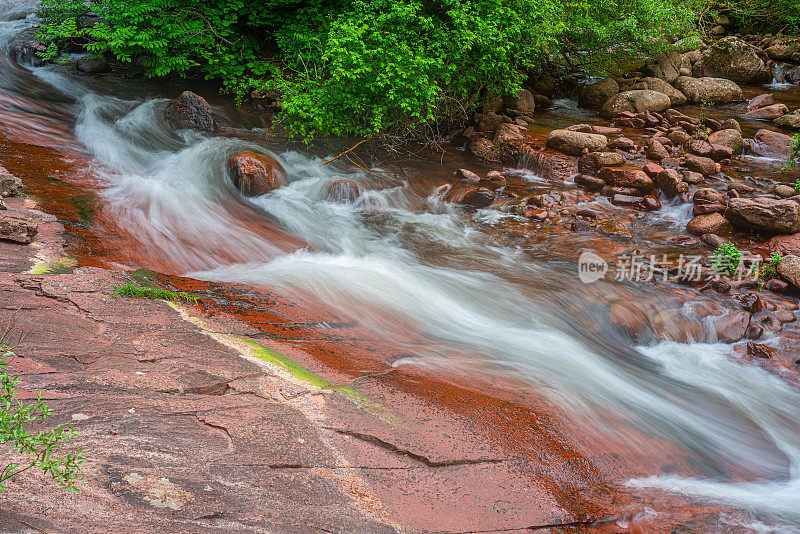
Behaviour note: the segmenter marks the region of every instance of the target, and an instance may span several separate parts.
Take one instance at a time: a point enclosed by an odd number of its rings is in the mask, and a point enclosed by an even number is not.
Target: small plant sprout
[[[712,256],[712,269],[718,272],[722,272],[727,271],[729,274],[733,274],[740,263],[742,258],[742,254],[732,243],[726,243],[716,249]]]
[[[777,268],[781,262],[782,258],[781,254],[776,252],[771,255],[769,260],[763,265],[760,273],[760,277],[765,280],[766,280],[778,277]]]
[[[154,288],[138,287],[131,284],[127,284],[114,289],[114,295],[132,298],[144,298],[154,300],[181,301],[196,303],[199,297],[183,292],[176,293],[168,290]]]

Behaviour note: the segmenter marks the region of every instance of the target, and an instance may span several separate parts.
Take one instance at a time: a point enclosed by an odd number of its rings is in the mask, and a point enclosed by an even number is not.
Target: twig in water
[[[370,139],[365,139],[361,141],[360,141],[348,149],[334,157],[322,163],[320,166],[323,166],[329,163],[350,152],[363,143],[369,140]]]

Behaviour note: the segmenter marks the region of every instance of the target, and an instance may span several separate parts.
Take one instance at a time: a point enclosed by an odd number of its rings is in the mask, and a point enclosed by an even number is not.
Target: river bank
[[[737,298],[754,292],[769,316],[798,309],[796,295],[756,290],[607,280],[580,285],[576,261],[589,248],[611,259],[634,250],[707,255],[707,245],[681,234],[695,202],[661,198],[662,210],[651,212],[617,206],[552,172],[579,165],[578,158],[549,151],[523,165],[500,166],[453,149],[434,163],[415,161],[367,170],[318,154],[298,152],[278,143],[173,130],[164,115],[175,95],[110,78],[82,78],[55,67],[26,67],[3,62],[1,164],[21,178],[25,195],[7,200],[10,210],[35,208],[52,215],[32,214],[39,231],[30,245],[2,242],[4,315],[26,325],[12,369],[22,373],[26,393],[43,389],[57,420],[74,424],[89,455],[86,491],[71,501],[33,475],[20,479],[0,517],[9,531],[120,531],[119,518],[134,531],[380,531],[476,532],[519,531],[751,531],[752,525],[793,531],[798,396],[792,384],[793,362],[745,358],[751,302]],[[243,198],[229,177],[228,160],[245,149],[267,153],[286,169],[286,183],[266,195]],[[582,123],[610,128],[609,122],[562,100],[555,109],[538,113],[525,132],[526,142],[543,149],[551,132]],[[128,282],[159,285],[197,296],[196,305],[111,298],[114,288]],[[484,206],[460,207],[455,195],[476,184],[452,178],[459,169],[473,170],[493,198]],[[796,346],[796,322],[787,318],[757,344]],[[341,179],[356,183],[360,195],[344,202],[327,194]],[[737,181],[747,182],[758,167],[734,158]],[[641,148],[654,133],[624,126],[627,137]],[[217,105],[213,112],[231,127],[242,127],[236,115]],[[632,152],[626,163],[643,164],[644,150]],[[722,340],[719,332],[741,331],[738,339]],[[738,103],[711,113],[739,113]]]

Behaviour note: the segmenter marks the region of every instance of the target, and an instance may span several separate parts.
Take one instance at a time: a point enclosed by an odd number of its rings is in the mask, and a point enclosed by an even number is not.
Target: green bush
[[[789,149],[789,154],[787,158],[787,167],[793,168],[797,167],[800,162],[800,134],[795,134],[790,144]],[[798,190],[797,184],[795,187],[796,191]]]
[[[0,491],[7,491],[5,485],[21,473],[33,468],[40,470],[49,475],[57,482],[71,491],[79,491],[76,484],[82,479],[77,475],[84,461],[82,452],[72,453],[60,457],[53,453],[63,441],[68,441],[77,434],[70,426],[30,429],[45,422],[50,412],[49,408],[41,399],[41,393],[33,403],[23,404],[16,399],[16,388],[18,377],[9,375],[7,358],[14,356],[4,341],[0,340],[0,444],[20,454],[25,459],[17,463],[9,460],[4,467],[0,463]]]
[[[731,14],[733,21],[742,27],[760,30],[796,34],[800,33],[800,0],[728,0],[718,5]]]
[[[86,41],[85,49],[126,62],[140,61],[149,76],[199,74],[220,82],[224,90],[245,97],[253,91],[277,90],[282,93],[283,118],[290,131],[308,140],[317,135],[374,135],[434,137],[452,122],[461,120],[479,103],[483,90],[505,95],[514,92],[548,63],[597,66],[599,57],[637,55],[644,49],[664,48],[666,33],[685,35],[691,30],[701,0],[611,0],[601,3],[584,0],[336,0],[331,2],[279,0],[87,0],[42,0],[40,38],[52,44],[51,51]],[[86,17],[87,10],[100,18]]]
[[[741,262],[742,254],[732,243],[726,243],[716,249],[712,256],[712,261],[711,266],[713,270],[719,273],[725,271],[732,275]]]

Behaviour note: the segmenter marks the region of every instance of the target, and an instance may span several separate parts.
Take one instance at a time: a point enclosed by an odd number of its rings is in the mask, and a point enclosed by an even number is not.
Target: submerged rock
[[[213,111],[209,103],[202,97],[190,91],[185,91],[174,101],[169,106],[166,111],[166,119],[169,125],[175,129],[193,129],[205,133],[216,133],[219,127],[214,117]]]
[[[228,161],[229,171],[234,184],[240,192],[246,196],[257,196],[275,190],[286,183],[286,173],[280,164],[272,157],[266,154],[245,151],[232,156]]]
[[[334,202],[354,202],[360,195],[360,190],[357,184],[351,180],[341,179],[329,184],[327,191],[327,200]]]

